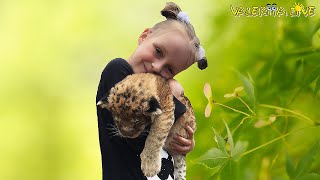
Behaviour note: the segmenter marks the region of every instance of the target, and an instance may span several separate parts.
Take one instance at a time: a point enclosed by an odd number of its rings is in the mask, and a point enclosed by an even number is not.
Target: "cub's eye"
[[[160,48],[156,47],[155,49],[156,53],[157,56],[162,57],[163,55],[163,54]]]

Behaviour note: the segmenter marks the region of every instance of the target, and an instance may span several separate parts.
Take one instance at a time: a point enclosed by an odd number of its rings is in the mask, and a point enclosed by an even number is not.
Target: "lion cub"
[[[183,89],[178,83],[173,80],[170,80],[170,85],[168,81],[157,75],[149,73],[143,73],[141,74],[133,74],[128,76],[123,80],[115,85],[106,96],[101,99],[98,103],[100,107],[108,109],[112,114],[120,136],[128,138],[136,138],[144,131],[145,127],[151,124],[150,130],[145,143],[144,149],[140,155],[141,161],[141,168],[145,176],[150,177],[154,176],[161,171],[161,159],[160,152],[162,148],[166,149],[172,156],[174,160],[174,179],[185,179],[186,171],[186,166],[185,155],[173,154],[169,150],[169,144],[177,133],[178,134],[183,137],[188,138],[188,134],[184,128],[187,124],[195,130],[196,126],[194,113],[190,102],[187,97],[183,95]],[[174,123],[174,105],[172,92],[186,107],[187,111]],[[173,92],[171,91],[170,86],[173,87]]]

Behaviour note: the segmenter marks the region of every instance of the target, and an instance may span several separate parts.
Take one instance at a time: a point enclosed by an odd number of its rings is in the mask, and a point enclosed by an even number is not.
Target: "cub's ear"
[[[96,105],[101,108],[109,109],[108,108],[108,99],[109,93],[108,93],[100,99],[97,103]]]
[[[152,96],[148,101],[148,106],[149,106],[147,110],[146,111],[147,114],[156,115],[160,115],[162,113],[160,104],[156,97]]]

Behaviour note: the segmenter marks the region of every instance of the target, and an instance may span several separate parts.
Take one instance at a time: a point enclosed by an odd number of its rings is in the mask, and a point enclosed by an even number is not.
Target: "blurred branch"
[[[281,107],[271,105],[265,104],[260,104],[258,105],[264,107],[268,108],[281,110],[289,112],[303,118],[304,119],[312,122],[312,124],[313,126],[316,122],[307,117],[306,116],[291,110]]]
[[[221,106],[234,111],[245,115],[248,117],[250,117],[252,116],[242,111],[236,109],[223,104],[217,102],[213,103],[216,104],[220,106]]]
[[[287,52],[284,51],[283,54],[290,57],[295,56],[301,56],[308,55],[312,53],[315,53],[320,52],[320,48],[308,47],[304,48],[302,48],[295,51]]]
[[[282,135],[267,142],[261,145],[247,151],[242,154],[241,157],[246,155],[257,150],[262,148],[272,143],[292,134],[306,129],[309,128],[320,127],[318,126],[314,126],[310,127],[306,127],[295,130]]]
[[[245,152],[240,156],[244,156],[259,149],[272,143],[289,135],[294,132],[290,132],[288,133],[287,133],[274,139],[263,144],[259,146]]]

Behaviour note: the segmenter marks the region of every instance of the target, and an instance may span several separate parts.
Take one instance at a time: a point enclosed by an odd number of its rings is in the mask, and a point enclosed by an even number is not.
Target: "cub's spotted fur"
[[[194,113],[190,102],[186,96],[182,95],[178,98],[186,106],[187,110],[174,124],[174,105],[172,92],[167,81],[160,76],[148,73],[144,73],[142,74],[135,74],[127,76],[125,79],[115,85],[110,91],[109,95],[98,102],[99,106],[107,109],[112,113],[120,136],[130,138],[138,137],[144,130],[147,125],[152,124],[142,152],[140,155],[141,161],[141,168],[145,176],[151,177],[160,172],[161,164],[160,150],[163,148],[170,152],[174,160],[174,179],[179,180],[185,179],[186,171],[185,155],[174,154],[169,151],[169,143],[173,141],[173,137],[178,134],[188,139],[188,134],[184,128],[187,124],[195,130],[196,126]]]

